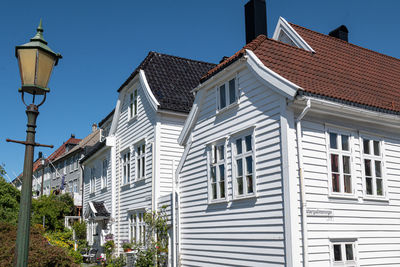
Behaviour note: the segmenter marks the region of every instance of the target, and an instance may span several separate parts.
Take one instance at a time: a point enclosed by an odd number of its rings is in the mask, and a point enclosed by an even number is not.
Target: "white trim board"
[[[144,92],[154,110],[157,111],[157,110],[160,105],[159,103],[152,92],[148,83],[147,80],[144,70],[140,70],[139,73],[139,78],[142,88],[145,89]]]
[[[283,17],[280,17],[279,19],[272,38],[273,39],[278,41],[281,32],[284,32],[293,42],[297,47],[304,49],[313,53],[316,53],[310,45],[303,39]]]

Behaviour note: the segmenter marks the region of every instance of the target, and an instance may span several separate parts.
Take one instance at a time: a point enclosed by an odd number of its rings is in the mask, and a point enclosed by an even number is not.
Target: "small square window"
[[[355,266],[357,265],[355,253],[355,243],[352,239],[352,241],[338,241],[332,242],[332,254],[333,266]]]

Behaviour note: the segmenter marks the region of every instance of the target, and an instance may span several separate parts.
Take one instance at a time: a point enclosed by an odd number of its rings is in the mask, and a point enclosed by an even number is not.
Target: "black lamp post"
[[[43,33],[41,20],[36,34],[30,41],[30,42],[20,46],[16,46],[16,56],[18,60],[22,84],[20,90],[23,102],[26,106],[26,112],[28,119],[26,141],[19,141],[7,139],[8,142],[13,142],[20,143],[25,145],[25,154],[20,206],[18,221],[18,226],[14,265],[20,267],[27,266],[28,262],[30,224],[32,190],[32,181],[34,146],[54,147],[52,146],[35,143],[35,136],[36,120],[39,113],[37,108],[43,104],[46,98],[46,94],[50,91],[47,85],[53,68],[58,62],[61,55],[54,52],[47,46],[47,42],[43,38]],[[24,96],[25,93],[32,96],[32,102],[27,106]],[[35,96],[41,96],[43,98],[39,104],[35,104]]]

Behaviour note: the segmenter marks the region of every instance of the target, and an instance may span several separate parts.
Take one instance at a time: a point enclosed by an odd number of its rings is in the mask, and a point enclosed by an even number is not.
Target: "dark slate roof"
[[[104,204],[104,202],[98,202],[92,201],[92,203],[97,212],[96,211],[95,216],[103,217],[107,217],[111,215],[110,214],[107,210]]]
[[[98,123],[99,128],[100,127],[112,116],[113,116],[113,115],[115,111],[115,109],[113,109],[109,114]]]
[[[190,111],[194,98],[193,94],[191,92],[199,83],[200,78],[208,72],[208,71],[216,66],[215,64],[163,54],[151,51],[142,62],[122,85],[118,90],[119,93],[139,72],[141,68],[143,71],[144,69],[149,86],[160,105],[161,109],[188,113]]]
[[[106,145],[105,139],[104,141],[98,142],[93,146],[89,148],[84,157],[79,161],[81,164],[91,157],[92,156],[98,151]]]

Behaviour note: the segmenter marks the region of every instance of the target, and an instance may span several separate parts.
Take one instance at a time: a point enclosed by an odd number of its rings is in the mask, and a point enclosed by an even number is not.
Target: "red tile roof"
[[[80,139],[73,138],[71,137],[64,143],[54,152],[45,160],[48,161],[53,161],[66,152],[66,145],[69,144],[77,144],[82,140]]]
[[[244,54],[246,49],[252,50],[257,57],[262,61],[264,65],[302,88],[306,93],[323,96],[395,112],[400,112],[400,60],[371,50],[366,49],[339,39],[304,28],[294,24],[290,24],[304,40],[315,50],[315,54],[300,48],[295,47],[270,39],[262,34],[235,54],[211,70],[202,78],[203,82]]]

